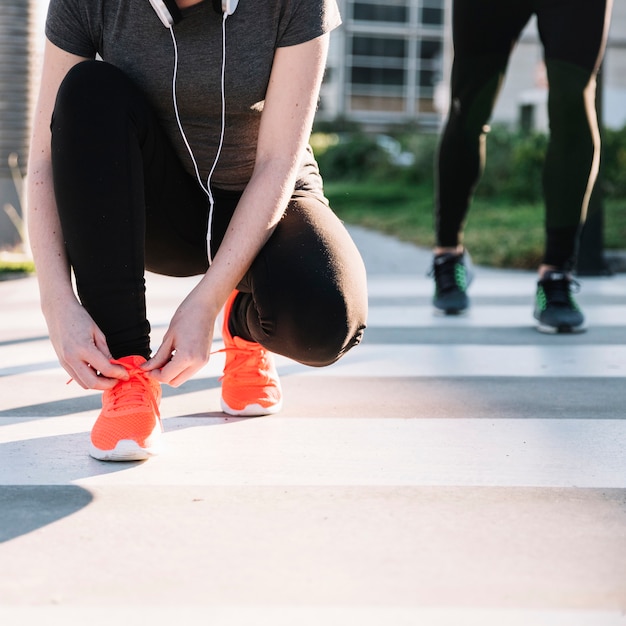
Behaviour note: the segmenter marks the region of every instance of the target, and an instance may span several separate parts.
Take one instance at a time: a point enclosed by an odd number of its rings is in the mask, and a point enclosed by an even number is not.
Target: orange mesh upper
[[[228,321],[234,300],[239,291],[234,290],[225,304],[222,336],[225,346],[226,360],[223,375],[220,379],[222,383],[222,397],[228,406],[236,410],[241,410],[250,405],[256,404],[266,408],[271,407],[279,403],[282,396],[279,378],[274,365],[271,353],[257,343],[247,341],[239,337],[233,337],[228,328]]]
[[[128,356],[111,362],[126,367],[130,377],[127,381],[120,381],[111,389],[104,392],[102,399],[102,410],[91,432],[91,440],[95,447],[101,450],[113,450],[120,440],[135,440],[140,447],[148,447],[150,436],[159,422],[159,404],[161,397],[161,388],[159,383],[138,367],[146,360],[140,356]]]

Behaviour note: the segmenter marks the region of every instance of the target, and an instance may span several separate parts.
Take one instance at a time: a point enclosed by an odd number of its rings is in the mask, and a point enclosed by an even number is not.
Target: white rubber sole
[[[563,326],[557,327],[546,325],[539,323],[535,328],[540,332],[546,334],[578,334],[586,332],[587,328],[585,325],[578,326],[574,327],[570,326]]]
[[[221,407],[223,412],[233,416],[248,417],[252,417],[275,414],[282,410],[282,399],[275,405],[268,407],[264,407],[258,404],[253,404],[247,405],[244,409],[238,410],[231,408],[221,397]]]
[[[446,310],[437,308],[433,304],[433,311],[435,316],[440,317],[457,317],[464,316],[468,315],[470,306],[462,309],[450,309]]]
[[[161,453],[163,448],[161,424],[157,422],[155,428],[147,441],[149,445],[142,447],[135,441],[131,439],[119,440],[114,449],[108,450],[102,450],[96,447],[90,441],[89,455],[97,460],[104,461],[122,462],[127,461],[141,461],[157,455]]]

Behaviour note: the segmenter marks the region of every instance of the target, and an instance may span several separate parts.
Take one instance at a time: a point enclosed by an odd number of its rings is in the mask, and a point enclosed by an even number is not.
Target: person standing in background
[[[435,233],[433,268],[435,287],[433,302],[436,310],[444,314],[464,313],[470,305],[467,290],[472,279],[471,261],[461,239],[474,190],[479,181],[484,163],[487,125],[505,74],[510,55],[522,31],[532,16],[536,16],[549,85],[548,107],[550,134],[542,179],[545,210],[545,247],[543,260],[539,268],[534,313],[540,331],[554,333],[584,331],[584,316],[572,294],[577,285],[570,275],[575,265],[580,232],[599,167],[600,139],[595,106],[596,77],[604,51],[613,0],[453,0],[452,29],[454,52],[450,90],[450,109],[440,140],[436,166]]]

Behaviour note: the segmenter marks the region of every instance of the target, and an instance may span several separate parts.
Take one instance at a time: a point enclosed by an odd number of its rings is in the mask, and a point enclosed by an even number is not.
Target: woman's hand
[[[190,293],[178,308],[173,317],[161,345],[155,354],[142,368],[150,373],[157,381],[178,387],[189,379],[207,363],[209,359],[216,319],[220,309],[208,306],[197,289]]]
[[[52,344],[62,366],[82,388],[104,390],[112,388],[120,380],[125,380],[129,377],[126,369],[110,362],[112,358],[104,335],[84,308],[76,301],[67,306],[66,305],[53,312],[48,311],[46,317]]]

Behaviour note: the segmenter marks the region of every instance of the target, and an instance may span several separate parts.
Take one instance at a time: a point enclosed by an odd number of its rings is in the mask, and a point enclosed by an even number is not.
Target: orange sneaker
[[[219,379],[222,383],[221,396],[221,407],[224,412],[236,416],[257,416],[278,413],[282,407],[282,394],[280,382],[273,360],[272,354],[257,343],[248,341],[230,334],[228,324],[233,302],[239,291],[234,290],[225,303],[222,336],[225,346],[226,359],[223,376]]]
[[[129,380],[119,382],[111,389],[104,392],[102,399],[102,410],[91,432],[90,455],[98,460],[109,461],[127,461],[144,460],[160,451],[162,429],[158,407],[161,397],[161,388],[159,383],[148,376],[139,366],[146,362],[142,356],[128,356],[111,362],[126,367],[130,376]]]

